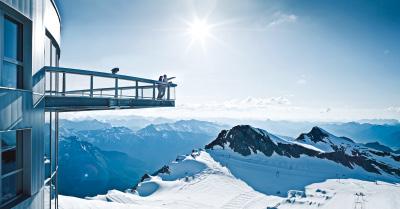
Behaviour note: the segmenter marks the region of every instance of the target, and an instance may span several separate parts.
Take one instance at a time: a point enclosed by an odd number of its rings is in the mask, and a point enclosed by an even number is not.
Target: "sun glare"
[[[204,42],[206,38],[210,36],[211,35],[210,30],[211,29],[209,25],[207,24],[206,20],[201,20],[197,19],[190,23],[188,28],[187,31],[190,35],[194,41],[199,41]]]
[[[212,26],[211,25],[207,23],[206,19],[200,19],[196,18],[191,22],[186,22],[187,26],[186,33],[190,38],[191,40],[189,45],[188,48],[191,48],[192,45],[199,42],[204,51],[205,50],[206,40],[213,37],[211,33]]]

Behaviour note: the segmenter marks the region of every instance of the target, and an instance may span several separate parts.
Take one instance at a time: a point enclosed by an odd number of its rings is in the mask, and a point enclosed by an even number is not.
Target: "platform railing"
[[[155,80],[117,74],[86,70],[57,67],[46,67],[41,70],[45,70],[46,88],[45,94],[49,96],[72,97],[90,97],[94,98],[99,97],[116,98],[120,99],[124,98],[129,99],[164,100],[175,100],[175,88],[177,85],[171,82],[162,82]]]

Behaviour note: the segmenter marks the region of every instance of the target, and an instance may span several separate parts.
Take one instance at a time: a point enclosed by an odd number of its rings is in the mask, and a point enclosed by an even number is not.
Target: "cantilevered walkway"
[[[37,74],[38,79],[45,80],[44,91],[45,107],[46,111],[64,112],[73,111],[103,110],[116,109],[130,109],[160,107],[175,107],[175,88],[177,85],[171,82],[167,83],[154,80],[135,77],[124,75],[77,69],[54,67],[44,67]],[[159,91],[164,92],[161,98],[159,94]]]

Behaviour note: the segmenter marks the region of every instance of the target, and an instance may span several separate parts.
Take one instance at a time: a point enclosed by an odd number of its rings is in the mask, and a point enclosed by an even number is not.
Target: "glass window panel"
[[[51,181],[51,189],[50,193],[51,203],[52,208],[57,208],[56,205],[56,199],[57,195],[56,188],[56,176],[54,176]]]
[[[18,66],[14,64],[4,61],[3,64],[3,68],[1,72],[2,74],[1,76],[2,80],[1,82],[2,86],[12,88],[17,88],[18,74]]]
[[[0,134],[2,150],[7,149],[7,148],[16,146],[17,143],[16,138],[16,131],[9,131],[5,132],[0,132]]]
[[[6,132],[1,135],[3,135],[7,136],[6,137],[1,137],[7,140],[2,140],[2,153],[1,151],[2,159],[2,175],[3,175],[22,168],[22,132],[10,131],[11,132]],[[5,143],[9,144],[7,146],[3,146],[4,142]]]
[[[44,165],[45,171],[45,179],[46,179],[50,178],[51,174],[51,162],[50,149],[51,151],[50,142],[50,137],[51,133],[50,124],[50,113],[45,113],[45,118],[46,120],[44,134],[45,132],[44,149],[44,161],[45,167]]]
[[[46,36],[45,47],[45,66],[49,66],[52,64],[50,63],[51,57],[51,43],[49,38],[47,37]]]
[[[7,150],[2,152],[2,175],[6,174],[15,170],[16,170],[17,166],[17,150],[15,146],[14,148],[10,149]]]
[[[44,189],[44,208],[46,209],[50,209],[50,189],[51,181],[49,181],[45,184]]]
[[[20,25],[6,18],[5,17],[4,26],[4,56],[10,58],[17,60],[22,61],[22,36],[21,29]]]
[[[52,48],[51,52],[52,50],[52,54],[51,58],[52,56],[52,61],[51,63],[53,67],[56,66],[57,66],[57,57],[58,59],[56,47],[52,44]]]
[[[12,199],[18,195],[22,193],[22,172],[20,172],[13,175],[6,177],[2,179],[2,193],[1,202],[4,203]]]
[[[52,117],[51,120],[51,169],[52,173],[54,173],[56,169],[56,150],[56,132],[55,113],[53,112],[51,112]]]

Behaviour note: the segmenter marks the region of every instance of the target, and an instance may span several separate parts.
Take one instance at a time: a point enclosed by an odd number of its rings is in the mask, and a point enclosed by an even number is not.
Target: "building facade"
[[[0,186],[1,208],[57,208],[57,177],[56,144],[54,135],[52,144],[49,137],[45,137],[45,120],[54,120],[56,113],[45,113],[45,102],[44,98],[45,90],[45,78],[35,79],[34,75],[44,66],[57,66],[60,52],[60,19],[55,3],[50,0],[0,0],[0,55],[1,59],[0,68],[0,127],[1,149],[1,182]]]
[[[55,3],[51,0],[0,0],[0,131],[1,157],[0,171],[1,175],[0,192],[0,208],[32,208],[37,209],[58,208],[57,172],[58,168],[58,116],[60,112],[69,111],[103,110],[108,109],[132,109],[154,107],[174,107],[174,90],[175,84],[128,76],[84,70],[59,68],[61,23],[59,14]],[[67,76],[83,76],[88,83],[85,88],[68,90],[67,85]],[[95,88],[94,84],[97,78],[106,79],[111,79],[113,87],[105,88]],[[166,94],[161,98],[156,96],[156,90]]]

